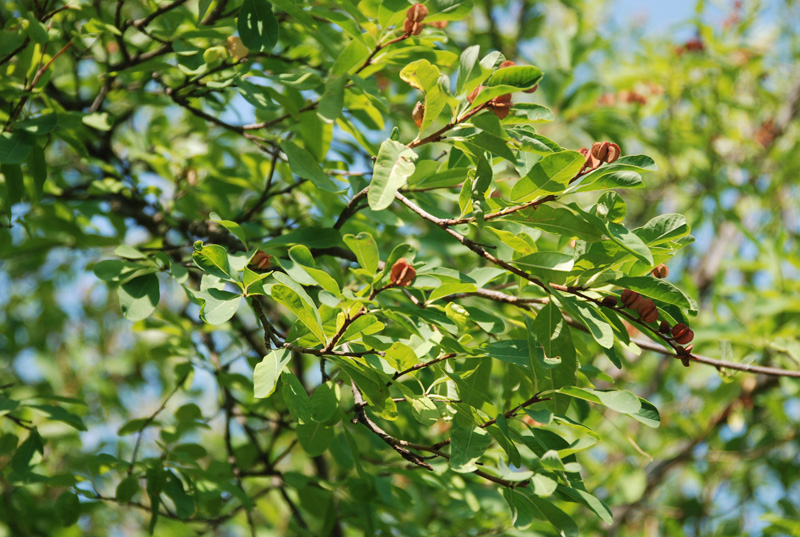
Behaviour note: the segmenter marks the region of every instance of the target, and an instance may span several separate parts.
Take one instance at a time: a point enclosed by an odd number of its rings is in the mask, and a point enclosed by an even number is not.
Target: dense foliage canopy
[[[722,14],[699,3],[694,21],[663,38],[627,30],[604,2],[430,0],[416,5],[404,0],[0,1],[0,536],[57,535],[521,535],[800,535],[800,401],[800,210],[800,33],[793,3],[732,2]]]

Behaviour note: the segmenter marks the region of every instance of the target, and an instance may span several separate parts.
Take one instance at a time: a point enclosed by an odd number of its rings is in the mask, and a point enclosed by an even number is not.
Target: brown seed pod
[[[612,163],[618,159],[621,153],[620,147],[614,143],[608,143],[607,153],[605,157],[605,163]]]
[[[417,23],[421,23],[425,18],[428,14],[428,9],[424,4],[417,3],[412,6],[407,10],[406,15],[406,19],[412,22]]]
[[[500,69],[508,67],[511,67],[516,65],[515,62],[508,60],[506,60],[501,63],[498,68]]]
[[[265,254],[262,250],[258,250],[254,255],[251,260],[249,264],[249,268],[253,270],[262,271],[269,269],[271,263],[270,259],[272,255]]]
[[[467,99],[469,103],[473,103],[473,102],[478,95],[484,88],[485,87],[481,85],[476,88],[468,95]]]
[[[646,314],[642,316],[642,320],[646,323],[653,323],[657,321],[658,319],[658,313],[657,309],[652,309],[654,310],[651,310]]]
[[[531,88],[530,89],[524,90],[524,93],[532,94],[532,93],[536,92],[538,88],[538,83]]]
[[[511,94],[505,94],[495,98],[491,100],[490,104],[493,111],[500,120],[505,119],[509,114],[512,106],[511,99]]]
[[[409,19],[404,20],[404,32],[408,35],[418,35],[422,32],[423,24],[419,22],[414,22]]]
[[[693,339],[694,335],[692,329],[689,329],[680,336],[674,338],[677,343],[684,345],[690,343]]]
[[[621,300],[623,304],[626,308],[632,309],[636,308],[640,300],[642,300],[641,295],[638,293],[627,289],[622,292],[621,296]]]
[[[674,340],[678,343],[683,345],[687,344],[692,341],[694,335],[692,330],[686,325],[682,323],[679,323],[672,328],[672,335]]]
[[[666,320],[663,320],[660,324],[659,328],[659,332],[665,334],[670,332],[671,328],[669,324]]]
[[[667,266],[663,264],[660,264],[654,268],[651,273],[655,278],[662,279],[667,277],[669,273],[669,270]]]
[[[658,314],[657,309],[653,301],[649,299],[641,299],[638,303],[636,309],[639,314],[641,318],[644,322],[653,322],[658,319]]]
[[[390,272],[390,280],[393,285],[404,287],[405,286],[409,286],[413,281],[416,274],[415,270],[408,262],[405,258],[400,258],[393,265]]]
[[[612,296],[606,296],[602,299],[601,304],[606,307],[616,307],[618,303],[618,301],[616,297]]]
[[[421,102],[417,102],[412,112],[412,117],[414,121],[418,128],[422,128],[423,121],[425,112],[425,105]]]

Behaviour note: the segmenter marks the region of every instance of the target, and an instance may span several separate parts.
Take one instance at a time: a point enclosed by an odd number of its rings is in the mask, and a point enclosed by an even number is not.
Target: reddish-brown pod
[[[405,286],[409,286],[413,281],[416,274],[415,270],[408,262],[405,258],[399,258],[393,265],[390,272],[390,280],[393,285],[404,287]]]
[[[418,3],[413,5],[407,10],[406,15],[406,19],[412,22],[419,23],[423,21],[428,14],[428,8],[423,4]]]
[[[414,121],[418,128],[422,128],[423,118],[424,120],[425,107],[422,102],[417,102],[412,112],[412,117]]]
[[[607,163],[612,163],[616,161],[619,157],[621,153],[620,147],[614,143],[608,143],[607,154],[606,152],[605,161]]]
[[[649,299],[641,299],[637,305],[637,311],[644,322],[648,323],[655,322],[658,317],[658,312],[656,307],[653,301]]]
[[[674,341],[680,344],[683,345],[690,343],[693,339],[694,334],[692,330],[686,325],[681,323],[675,325],[672,329],[672,334]]]
[[[269,269],[271,263],[270,259],[272,255],[265,254],[262,250],[258,250],[254,255],[250,261],[249,266],[252,270],[256,270],[263,271]]]
[[[469,103],[473,103],[473,102],[478,95],[484,88],[485,87],[481,85],[476,88],[468,95],[467,99]]]
[[[516,65],[515,62],[508,60],[506,60],[501,63],[498,68],[500,69],[508,67],[511,67]]]
[[[670,332],[671,328],[668,322],[669,321],[663,320],[660,324],[659,328],[659,332],[666,334]]]
[[[617,298],[613,296],[606,296],[602,299],[601,304],[606,307],[616,307],[618,303]]]
[[[492,99],[491,103],[492,109],[496,115],[500,120],[505,119],[509,115],[512,104],[511,101],[511,94],[505,94]]]
[[[627,289],[622,292],[621,296],[621,300],[623,304],[626,308],[632,309],[636,308],[640,300],[642,300],[641,295],[638,293]]]
[[[651,273],[655,278],[662,279],[667,277],[669,273],[669,270],[667,266],[663,264],[660,264],[654,268]]]

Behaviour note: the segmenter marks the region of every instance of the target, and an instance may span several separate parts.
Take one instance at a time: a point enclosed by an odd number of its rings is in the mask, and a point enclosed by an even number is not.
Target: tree
[[[798,62],[790,23],[771,48],[752,43],[756,8],[737,6],[723,29],[698,23],[698,37],[678,44],[639,36],[640,57],[627,57],[599,34],[591,3],[474,7],[469,0],[298,3],[261,0],[0,3],[0,85],[3,294],[1,343],[8,380],[0,383],[0,519],[12,535],[43,535],[106,534],[112,528],[172,534],[271,535],[510,535],[645,534],[655,524],[676,535],[742,535],[759,516],[758,531],[797,535],[795,430],[798,368],[796,213],[798,81],[781,73]],[[517,46],[536,36],[557,51],[532,60]],[[513,28],[498,30],[494,8],[520,13]],[[785,497],[777,507],[762,503],[752,490]],[[698,487],[661,487],[682,476],[696,479]],[[755,245],[771,260],[747,259]],[[747,504],[740,517],[725,515],[739,503]],[[714,502],[717,482],[728,496]]]

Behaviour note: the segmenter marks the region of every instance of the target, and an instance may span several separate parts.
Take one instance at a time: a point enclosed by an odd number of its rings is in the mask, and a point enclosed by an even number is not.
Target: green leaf
[[[336,120],[341,114],[344,103],[344,94],[345,88],[348,78],[345,76],[331,76],[327,81],[325,85],[325,90],[320,99],[318,109],[318,114],[323,120],[330,123]]]
[[[420,132],[424,132],[441,113],[447,103],[447,99],[441,88],[439,83],[440,73],[438,68],[427,60],[421,59],[410,63],[401,70],[400,74],[400,78],[415,88],[423,92],[425,97],[425,109],[422,123],[420,127]]]
[[[650,220],[643,226],[632,231],[645,243],[650,246],[655,246],[679,239],[689,234],[690,229],[683,215],[671,213],[658,216]]]
[[[608,507],[600,500],[587,491],[562,485],[558,485],[558,492],[566,496],[576,502],[583,504],[596,514],[598,518],[607,524],[611,524],[613,520],[612,514]]]
[[[458,412],[454,419],[450,434],[451,442],[451,452],[450,467],[454,472],[466,473],[475,471],[478,467],[475,463],[484,453],[491,443],[491,437],[487,431],[475,425],[471,419]]]
[[[193,252],[192,259],[197,266],[206,273],[228,281],[234,280],[229,262],[228,253],[226,249],[219,245],[205,245],[200,249]]]
[[[195,295],[204,301],[200,314],[200,318],[205,322],[212,325],[217,325],[222,324],[230,320],[240,307],[242,295],[241,294],[213,288],[209,288],[204,291],[196,292]]]
[[[58,120],[58,115],[55,111],[50,113],[46,113],[34,118],[29,118],[25,120],[16,122],[14,125],[15,129],[21,129],[35,136],[43,136],[50,133],[57,126]]]
[[[367,232],[361,232],[357,235],[348,234],[344,236],[343,240],[348,247],[355,255],[360,265],[370,273],[374,273],[378,270],[379,262],[379,252],[378,247],[372,235]]]
[[[697,311],[697,305],[682,291],[674,285],[667,281],[649,276],[642,276],[636,277],[626,276],[615,280],[602,282],[605,284],[612,284],[622,288],[630,289],[655,300],[670,304],[692,311]]]
[[[77,494],[71,491],[66,491],[61,494],[56,501],[55,506],[55,511],[60,523],[64,526],[70,526],[77,523],[81,513],[80,504]]]
[[[47,179],[47,169],[44,151],[38,144],[34,144],[28,157],[28,170],[32,177],[34,186],[32,198],[37,201],[42,198],[44,185]]]
[[[575,151],[562,151],[546,155],[535,165],[525,177],[519,179],[511,191],[511,200],[516,203],[523,203],[544,195],[553,194],[559,194],[564,191],[573,177],[579,172],[585,161],[584,156]]]
[[[542,204],[536,208],[517,212],[503,219],[517,222],[568,238],[577,238],[589,242],[597,242],[603,238],[603,233],[580,215],[576,214],[566,207],[559,207],[548,204]]]
[[[567,309],[572,317],[583,324],[598,344],[607,349],[613,348],[614,343],[614,334],[612,328],[604,314],[593,304],[582,301],[575,298],[559,294],[559,299]]]
[[[244,45],[252,51],[268,52],[277,44],[279,33],[279,24],[273,13],[271,4],[265,0],[244,0],[237,18],[237,29]]]
[[[429,13],[424,22],[429,22],[459,20],[467,16],[473,10],[473,4],[472,0],[428,0],[425,4],[429,9]]]
[[[279,349],[271,352],[262,359],[255,367],[253,375],[254,391],[254,397],[259,398],[267,398],[274,392],[281,374],[283,370],[292,357],[291,352],[287,349]]]
[[[548,500],[534,496],[529,498],[534,506],[555,528],[560,536],[565,537],[578,537],[578,527],[572,518]]]
[[[483,69],[478,61],[480,50],[479,45],[474,45],[465,49],[461,54],[456,86],[456,95],[467,94],[480,84],[480,83],[489,73],[488,69]]]
[[[337,396],[337,390],[331,381],[318,385],[311,397],[310,402],[311,417],[312,421],[329,425],[333,425],[338,419],[339,402]]]
[[[59,406],[47,405],[27,405],[31,408],[35,408],[48,414],[48,418],[51,420],[63,422],[80,431],[87,431],[87,428],[82,419],[78,416]]]
[[[503,495],[511,511],[511,521],[513,526],[518,529],[523,530],[527,528],[538,518],[539,512],[534,506],[527,495],[514,489],[503,488]]]
[[[281,391],[283,399],[293,419],[299,423],[307,423],[311,421],[311,412],[310,399],[308,395],[297,377],[290,371],[286,371],[281,377],[282,390]]]
[[[17,130],[10,132],[4,132],[0,133],[0,164],[20,164],[26,160],[33,145],[34,138],[28,133],[22,130]]]
[[[404,186],[409,176],[413,173],[415,168],[414,163],[417,157],[416,153],[402,144],[392,140],[385,140],[381,145],[374,167],[373,177],[368,189],[368,201],[370,208],[374,211],[379,211],[388,208],[393,201],[398,190]]]
[[[522,111],[531,123],[547,123],[552,122],[555,118],[553,112],[548,108],[539,104],[529,103],[515,103],[512,110],[518,111]]]
[[[158,280],[155,274],[147,274],[135,278],[123,284],[118,288],[117,292],[124,317],[132,321],[137,321],[142,320],[150,316],[157,306],[160,298],[160,293]]]
[[[329,447],[333,441],[334,437],[334,427],[317,422],[312,421],[298,424],[296,429],[298,441],[303,449],[310,456],[315,457],[323,454]]]
[[[327,273],[317,268],[312,254],[308,248],[303,245],[295,245],[289,251],[289,255],[291,260],[305,271],[312,279],[324,289],[335,296],[340,296],[341,292],[337,281]]]
[[[227,229],[232,234],[241,241],[245,248],[247,247],[246,236],[244,231],[240,225],[236,222],[229,220],[221,219],[217,214],[212,212],[209,216],[211,220],[217,222]]]
[[[281,284],[275,284],[271,290],[271,295],[273,299],[283,305],[293,313],[299,319],[301,323],[307,327],[320,343],[325,344],[326,338],[321,323],[318,310],[301,298],[299,294],[288,286]]]
[[[4,177],[7,195],[6,205],[10,207],[23,200],[24,192],[24,181],[22,172],[19,164],[1,164],[0,169]]]
[[[290,141],[284,141],[281,145],[281,149],[287,156],[292,172],[297,175],[303,178],[311,181],[318,187],[331,192],[338,192],[344,190],[329,177],[324,172],[319,164],[311,153]]]
[[[109,131],[113,128],[110,122],[110,115],[106,112],[96,112],[82,117],[82,123],[94,129],[105,132]]]
[[[499,69],[492,74],[484,83],[485,88],[477,95],[472,104],[473,108],[490,100],[501,95],[529,89],[533,88],[541,79],[543,75],[542,71],[538,67],[532,66],[513,66]]]
[[[115,496],[118,503],[125,504],[131,501],[134,496],[140,489],[138,476],[130,475],[121,481],[117,486]]]
[[[636,414],[640,411],[642,406],[640,400],[636,395],[629,391],[623,390],[598,390],[571,386],[561,388],[559,392],[577,398],[603,405],[620,413],[632,415]]]
[[[331,69],[331,74],[337,76],[348,74],[353,74],[363,63],[369,55],[371,51],[361,40],[354,39],[344,47],[337,57]]]
[[[572,342],[570,331],[558,307],[551,301],[538,313],[531,326],[531,330],[543,354],[542,356],[531,354],[531,359],[537,379],[538,390],[547,389],[556,389],[566,386],[572,385],[576,382],[578,364],[575,348]],[[559,399],[553,394],[553,405],[559,409]],[[542,385],[538,385],[541,380]]]
[[[195,510],[195,504],[194,500],[184,489],[182,481],[171,471],[166,471],[166,481],[164,485],[164,492],[173,502],[175,506],[177,516],[182,519],[186,519],[192,516]]]

